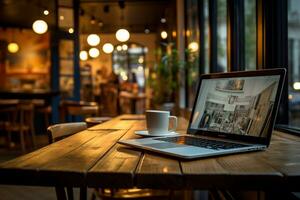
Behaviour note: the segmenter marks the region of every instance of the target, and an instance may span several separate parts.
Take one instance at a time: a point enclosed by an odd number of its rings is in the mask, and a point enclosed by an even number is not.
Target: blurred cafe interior
[[[195,97],[198,79],[201,74],[266,69],[280,67],[286,68],[288,75],[286,79],[276,123],[277,127],[295,134],[299,134],[300,110],[300,42],[300,0],[278,0],[274,1],[250,0],[77,0],[0,0],[0,163],[50,144],[46,128],[57,123],[80,122],[84,121],[91,125],[100,124],[122,114],[144,114],[147,109],[169,110],[173,115],[181,116],[189,119]]]

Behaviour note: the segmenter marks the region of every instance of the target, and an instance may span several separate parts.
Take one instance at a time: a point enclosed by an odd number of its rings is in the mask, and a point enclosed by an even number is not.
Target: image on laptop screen
[[[191,128],[195,129],[226,133],[251,136],[256,137],[267,137],[266,132],[263,130],[269,121],[277,92],[280,76],[278,75],[267,76],[242,77],[234,78],[203,79],[201,85],[192,119]]]

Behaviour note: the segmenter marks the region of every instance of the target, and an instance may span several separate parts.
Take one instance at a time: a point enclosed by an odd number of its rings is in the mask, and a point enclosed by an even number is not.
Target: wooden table
[[[145,129],[145,121],[142,115],[122,115],[107,122],[90,128],[67,138],[25,155],[4,163],[0,164],[0,184],[55,186],[125,188],[136,186],[142,188],[196,189],[206,189],[217,188],[228,189],[279,190],[300,191],[300,137],[290,135],[275,131],[269,148],[265,151],[232,155],[188,161],[180,160],[134,149],[116,143],[119,139],[136,138],[134,131]],[[180,117],[178,131],[184,133],[188,122]]]
[[[146,100],[147,96],[145,93],[134,93],[123,91],[121,91],[119,95],[120,98],[127,99],[130,101],[131,107],[131,112],[132,114],[136,114],[136,110],[137,102],[141,100]]]

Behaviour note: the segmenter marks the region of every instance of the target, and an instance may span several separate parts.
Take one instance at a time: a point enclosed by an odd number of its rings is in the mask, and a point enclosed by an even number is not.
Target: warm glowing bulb
[[[129,47],[125,44],[122,45],[122,50],[126,51],[128,48]]]
[[[196,42],[192,42],[188,45],[188,49],[192,52],[194,52],[198,51],[199,47],[198,43]]]
[[[122,50],[122,47],[121,46],[117,46],[117,50],[120,51]]]
[[[47,16],[48,14],[49,16],[49,12],[46,8],[43,12],[43,14]]]
[[[176,37],[177,34],[176,31],[172,31],[172,36],[175,37]]]
[[[300,90],[300,82],[294,82],[293,87],[295,90]]]
[[[114,48],[112,44],[111,43],[107,43],[103,45],[102,49],[105,53],[109,54],[113,52]]]
[[[70,34],[74,33],[74,29],[73,28],[69,28],[68,31]]]
[[[138,61],[139,63],[143,63],[144,61],[143,57],[139,57]]]
[[[168,35],[166,31],[162,31],[161,33],[161,37],[162,39],[166,39]]]
[[[7,49],[8,47],[8,51],[11,53],[15,53],[18,52],[19,48],[18,44],[13,42],[11,43],[9,43]]]
[[[80,56],[80,60],[84,61],[88,59],[88,55],[87,51],[80,51],[79,58]]]
[[[92,46],[97,46],[100,42],[100,37],[96,34],[90,34],[87,38],[87,43]]]
[[[99,56],[100,54],[99,50],[96,48],[91,48],[89,51],[89,53],[90,57],[95,58]]]
[[[130,36],[130,32],[129,34],[128,30],[124,29],[119,29],[116,33],[116,39],[121,42],[125,42],[129,40]]]
[[[44,33],[48,30],[48,26],[46,22],[42,20],[37,20],[33,23],[32,27],[35,33],[39,34],[43,34]]]
[[[143,72],[143,66],[140,66],[136,69],[141,72],[142,70]]]

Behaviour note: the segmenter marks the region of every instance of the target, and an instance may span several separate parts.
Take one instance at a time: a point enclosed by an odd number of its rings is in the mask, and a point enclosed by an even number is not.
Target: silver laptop
[[[266,149],[269,145],[276,117],[285,75],[285,69],[272,69],[270,70],[265,70],[241,72],[223,73],[203,75],[200,78],[197,93],[187,131],[188,134],[165,137],[157,137],[137,139],[120,140],[119,143],[146,150],[186,159],[190,159],[228,154]]]

